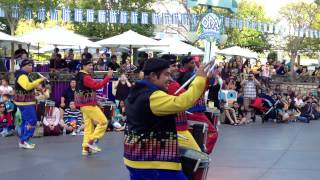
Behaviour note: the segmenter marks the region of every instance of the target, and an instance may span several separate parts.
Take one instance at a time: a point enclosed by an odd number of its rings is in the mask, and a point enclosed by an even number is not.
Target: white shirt
[[[53,107],[51,115],[52,116],[46,115],[45,116],[43,120],[44,125],[48,126],[51,125],[57,126],[59,124],[60,120],[60,111],[57,107]],[[48,114],[47,111],[45,114]]]
[[[2,86],[1,84],[0,89],[0,94],[13,94],[13,88],[10,86]]]

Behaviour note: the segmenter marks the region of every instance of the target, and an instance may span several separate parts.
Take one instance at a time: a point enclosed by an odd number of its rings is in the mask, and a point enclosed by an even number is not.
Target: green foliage
[[[294,27],[299,28],[304,28],[308,29],[310,28],[319,29],[320,27],[320,9],[316,4],[312,3],[299,2],[297,3],[290,3],[283,7],[280,11],[280,18],[287,21],[288,23]],[[320,50],[319,43],[319,39],[314,39],[303,37],[299,37],[289,36],[285,39],[287,40],[286,46],[286,50],[290,52],[295,54],[299,51],[315,51]]]
[[[130,23],[129,18],[127,24],[113,24],[107,23],[103,24],[95,22],[96,23],[88,23],[84,22],[80,23],[74,23],[74,30],[79,33],[88,37],[95,37],[104,38],[114,36],[131,29],[139,33],[150,37],[153,33],[154,27],[153,25],[142,25],[138,24],[134,25]],[[112,1],[110,5],[115,10],[133,11],[144,12],[150,12],[150,4],[155,0],[122,0],[121,3],[116,3]],[[80,0],[75,4],[74,2],[70,3],[70,7],[76,7],[86,9],[106,10],[109,8],[105,1],[89,0]],[[139,23],[139,18],[138,21]]]
[[[233,29],[229,28],[225,30],[227,35],[228,35],[228,39],[225,45],[227,47],[237,45],[242,47],[246,47],[253,50],[257,52],[262,52],[265,50],[270,49],[270,45],[268,43],[266,39],[266,35],[253,29],[246,29],[248,28],[240,29],[235,28]],[[248,0],[242,0],[239,4],[237,13],[234,16],[241,19],[248,19],[253,20],[259,22],[270,22],[270,19],[267,18],[266,15],[264,8],[260,5]]]
[[[278,59],[277,53],[278,52],[272,51],[268,54],[267,59],[272,59],[273,61],[277,61]]]

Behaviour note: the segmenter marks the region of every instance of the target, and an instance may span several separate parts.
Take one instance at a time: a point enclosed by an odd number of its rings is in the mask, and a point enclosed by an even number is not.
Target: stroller
[[[255,115],[261,115],[262,119],[262,124],[270,119],[277,119],[278,115],[276,110],[278,105],[280,101],[278,100],[276,101],[271,98],[273,97],[263,94],[258,97],[251,103],[250,107],[254,109],[254,110]]]

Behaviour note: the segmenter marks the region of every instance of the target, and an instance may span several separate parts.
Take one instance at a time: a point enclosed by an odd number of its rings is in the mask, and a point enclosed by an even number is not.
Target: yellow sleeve
[[[21,75],[18,80],[18,84],[24,89],[28,91],[29,90],[35,89],[43,80],[42,79],[38,79],[34,81],[30,82],[27,76],[25,75]]]
[[[205,88],[206,82],[206,78],[199,76],[197,76],[193,82],[192,82],[187,91],[186,91],[178,96],[173,96],[166,93],[162,91],[155,91],[150,97],[150,106],[151,110],[155,115],[160,116],[168,115],[177,113],[182,112],[193,106],[203,93]]]

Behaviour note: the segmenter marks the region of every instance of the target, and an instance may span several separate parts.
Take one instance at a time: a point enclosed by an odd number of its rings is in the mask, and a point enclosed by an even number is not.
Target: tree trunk
[[[295,79],[295,75],[296,75],[294,67],[296,58],[297,58],[297,51],[291,51],[290,54],[290,60],[291,68],[290,66],[291,71],[290,75],[291,73],[291,81],[294,81]]]
[[[14,72],[15,71],[15,67],[14,54],[14,42],[11,42],[11,59],[10,68],[10,72]],[[14,36],[14,25],[10,25],[11,35]]]

